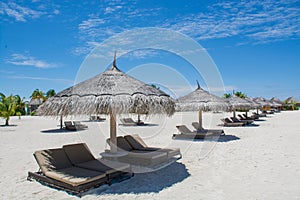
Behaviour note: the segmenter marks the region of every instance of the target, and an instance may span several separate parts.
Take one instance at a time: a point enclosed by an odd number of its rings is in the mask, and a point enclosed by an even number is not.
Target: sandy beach
[[[197,121],[197,112],[176,113],[171,117],[158,116],[142,119],[151,125],[140,127],[128,127],[118,126],[118,135],[139,134],[149,146],[168,147],[180,147],[183,155],[182,159],[163,169],[145,174],[137,174],[133,177],[123,182],[97,188],[85,193],[82,199],[175,199],[294,199],[300,199],[300,148],[299,144],[300,138],[300,131],[298,120],[300,116],[300,111],[284,111],[255,122],[258,126],[238,127],[220,127],[220,118],[233,115],[230,113],[203,113],[204,128],[223,128],[227,136],[224,140],[216,141],[201,140],[197,141],[181,140],[172,140],[172,134],[176,133],[176,125],[185,124],[192,129],[191,122]],[[0,168],[2,173],[0,182],[1,192],[0,199],[76,199],[77,197],[69,195],[65,192],[44,186],[37,182],[26,181],[27,171],[38,171],[38,166],[32,154],[36,150],[59,147],[65,144],[80,142],[85,142],[96,157],[108,147],[105,141],[109,134],[109,120],[102,122],[89,122],[88,117],[70,118],[68,120],[80,120],[90,128],[78,132],[58,131],[59,119],[34,116],[25,116],[20,119],[12,117],[10,122],[11,126],[6,127],[0,126],[1,147],[0,154]],[[0,123],[4,124],[2,118]]]

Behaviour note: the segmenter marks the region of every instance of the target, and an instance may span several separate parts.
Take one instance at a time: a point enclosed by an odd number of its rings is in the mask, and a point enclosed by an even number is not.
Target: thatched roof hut
[[[116,115],[123,113],[134,113],[151,115],[156,114],[166,114],[169,116],[175,112],[175,103],[171,97],[163,92],[132,77],[125,74],[116,67],[116,55],[113,64],[108,70],[94,77],[75,85],[60,92],[46,101],[44,104],[39,107],[37,114],[42,115],[59,116],[91,114],[110,114],[111,134],[111,148],[112,152],[116,152]]]
[[[254,108],[255,105],[249,101],[247,100],[234,95],[232,95],[232,96],[226,99],[226,101],[230,104],[231,110],[242,109],[249,109]]]
[[[221,111],[228,110],[229,106],[229,104],[223,99],[215,95],[211,94],[200,87],[199,83],[198,86],[196,90],[184,96],[177,99],[176,106],[176,110],[179,111],[197,111],[200,109],[203,111]]]
[[[177,99],[176,106],[176,110],[179,111],[199,111],[199,125],[200,129],[203,129],[202,124],[202,111],[225,111],[229,110],[229,104],[223,99],[206,91],[201,88],[198,82],[197,81],[198,86],[196,90],[184,96]]]
[[[260,104],[262,108],[263,107],[266,107],[271,106],[271,103],[266,100],[265,98],[261,97],[257,97],[253,99],[255,102]]]

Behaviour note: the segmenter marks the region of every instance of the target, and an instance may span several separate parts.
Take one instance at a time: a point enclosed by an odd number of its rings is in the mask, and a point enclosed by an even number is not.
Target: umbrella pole
[[[233,113],[233,117],[236,118],[236,111],[234,109]]]
[[[116,130],[116,117],[111,111],[110,113],[110,152],[113,153],[117,153],[117,145]]]
[[[64,128],[63,127],[63,116],[61,114],[60,119],[60,129]]]
[[[198,114],[199,123],[198,130],[202,130],[203,129],[202,122],[202,110],[200,107]]]
[[[140,114],[138,114],[138,123],[140,123]]]

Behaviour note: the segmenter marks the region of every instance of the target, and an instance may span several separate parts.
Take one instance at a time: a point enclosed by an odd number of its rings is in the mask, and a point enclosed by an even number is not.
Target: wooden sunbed
[[[199,122],[192,122],[192,126],[194,127],[198,134],[199,133],[211,133],[215,134],[220,135],[224,134],[224,130],[222,129],[199,129]]]
[[[119,120],[123,123],[120,125],[127,126],[135,126],[144,125],[144,122],[140,121],[139,122],[135,122],[132,118],[122,118]]]
[[[147,146],[140,136],[136,134],[132,135],[128,135],[124,136],[125,140],[129,143],[134,150],[148,151],[153,152],[151,151],[165,152],[167,153],[168,159],[174,159],[172,158],[180,159],[182,156],[179,148],[165,148],[151,147]]]
[[[230,117],[230,119],[234,122],[240,122],[245,124],[243,125],[248,125],[253,123],[254,120],[240,119],[235,118],[237,117]]]
[[[223,133],[219,131],[213,132],[206,131],[201,132],[197,132],[197,130],[193,131],[192,131],[187,127],[184,125],[178,125],[176,127],[180,133],[178,134],[173,134],[172,138],[175,139],[203,139],[211,137],[219,136],[223,134]]]
[[[94,158],[85,144],[75,144],[73,145],[66,145],[62,148],[41,150],[34,153],[34,156],[40,168],[39,172],[28,172],[27,180],[36,180],[51,187],[64,190],[71,194],[80,195],[84,192],[92,188],[98,187],[104,184],[111,184],[112,180],[122,176],[127,178],[131,176],[130,166],[123,164],[107,165]],[[116,166],[119,168],[114,168],[111,166]]]
[[[225,118],[220,120],[223,122],[223,126],[232,127],[244,126],[244,123],[240,122],[235,122],[231,121],[229,118]]]
[[[140,150],[134,149],[127,141],[123,136],[119,136],[118,138],[117,136],[117,141],[118,151],[125,152],[126,152],[126,155],[117,158],[118,161],[128,163],[132,165],[145,167],[153,169],[155,169],[163,165],[169,161],[167,152],[154,151]],[[110,140],[108,138],[106,143],[110,144]]]
[[[65,121],[64,123],[66,131],[67,130],[76,131],[77,130],[76,127],[72,122],[73,121]]]

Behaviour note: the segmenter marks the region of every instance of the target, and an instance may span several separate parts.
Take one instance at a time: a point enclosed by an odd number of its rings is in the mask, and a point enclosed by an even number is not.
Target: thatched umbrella
[[[233,116],[236,117],[236,110],[239,109],[246,109],[244,110],[250,109],[254,107],[254,104],[249,101],[248,101],[245,99],[239,97],[235,95],[232,95],[232,96],[226,99],[226,100],[230,105],[231,109],[233,112]]]
[[[254,101],[260,104],[262,108],[265,107],[271,106],[271,103],[266,100],[265,98],[261,97],[257,97],[253,99]]]
[[[280,98],[274,97],[270,99],[270,102],[274,102],[281,105],[281,106],[285,103],[279,99]]]
[[[271,102],[273,105],[277,110],[278,111],[280,111],[282,107],[284,104],[284,102],[283,102],[279,99],[275,97],[272,98],[268,101]]]
[[[255,101],[254,100],[253,98],[249,97],[245,97],[245,100],[249,101],[251,104],[252,102],[253,108],[257,110],[257,114],[258,112],[258,110],[261,106],[261,104],[260,104]],[[247,117],[247,113],[246,111],[246,115]]]
[[[166,114],[169,116],[175,112],[175,103],[171,97],[163,92],[132,77],[125,74],[116,67],[116,56],[115,54],[113,65],[106,71],[94,77],[75,85],[60,92],[56,95],[47,100],[44,104],[39,107],[38,114],[43,115],[62,116],[73,115],[110,114],[110,145],[112,154],[117,152],[116,139],[116,114],[136,113],[149,115],[158,114]]]
[[[198,88],[194,91],[182,97],[178,98],[177,103],[177,108],[175,108],[179,111],[198,111],[199,127],[198,126],[199,131],[204,129],[202,123],[202,111],[221,111],[227,110],[229,109],[229,105],[225,100],[206,91],[202,89],[197,81]]]

